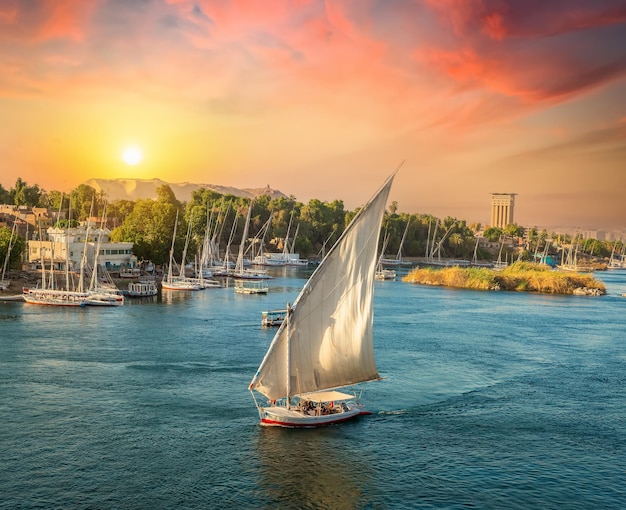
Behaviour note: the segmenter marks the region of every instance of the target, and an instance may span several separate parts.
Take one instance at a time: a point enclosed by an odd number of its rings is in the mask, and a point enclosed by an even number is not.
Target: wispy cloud
[[[213,152],[222,156],[221,164],[243,172],[252,165],[262,165],[265,172],[277,165],[268,147],[279,148],[284,167],[301,158],[311,158],[311,167],[336,159],[373,161],[386,151],[428,163],[430,188],[438,190],[434,170],[442,168],[448,182],[480,174],[485,181],[470,184],[479,188],[513,172],[494,172],[494,162],[508,162],[521,174],[541,160],[552,161],[559,172],[573,163],[571,153],[598,154],[604,169],[614,170],[610,153],[620,152],[622,132],[613,125],[626,115],[620,99],[626,72],[626,4],[616,0],[393,0],[136,0],[5,0],[0,3],[0,99],[5,113],[22,124],[22,140],[37,136],[40,104],[47,103],[53,118],[56,105],[64,105],[63,118],[73,109],[93,123],[111,123],[113,131],[152,130],[158,110],[158,140],[167,139],[170,128],[202,138],[207,130],[225,140]],[[195,168],[210,164],[198,157]],[[0,140],[9,155],[11,142]],[[24,163],[15,155],[15,169]]]

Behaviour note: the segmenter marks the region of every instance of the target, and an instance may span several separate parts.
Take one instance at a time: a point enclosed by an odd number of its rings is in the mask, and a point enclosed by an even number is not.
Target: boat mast
[[[42,274],[41,287],[42,291],[46,289],[46,271],[44,255],[43,241],[42,236],[41,222],[42,221],[38,220],[39,247],[40,252],[41,268]]]
[[[290,407],[290,396],[291,392],[290,383],[290,343],[291,339],[290,330],[290,319],[292,311],[291,305],[287,302],[286,310],[287,330],[286,353],[286,406],[288,410]]]
[[[437,219],[434,229],[430,249],[429,259],[431,263],[432,262],[434,261],[435,246],[435,242],[437,231],[438,231],[439,219]]]
[[[181,278],[184,278],[186,276],[185,271],[186,257],[191,233],[191,229],[193,217],[193,212],[192,212],[189,219],[184,248],[183,249],[182,258],[180,267],[180,271],[179,273]]]
[[[234,238],[239,217],[236,213],[235,215],[231,229],[230,236],[228,242],[226,246],[224,257],[224,267],[226,271],[229,271],[230,263],[230,247]]]
[[[84,274],[86,263],[86,255],[88,243],[89,234],[90,226],[90,221],[93,214],[94,203],[95,199],[95,194],[92,198],[92,201],[89,214],[89,218],[87,219],[87,223],[85,233],[85,237],[83,247],[83,251],[81,256],[80,269],[79,282],[78,289],[79,293],[84,291]]]
[[[70,292],[69,273],[69,261],[70,263],[69,254],[69,237],[71,225],[71,212],[72,214],[71,205],[71,193],[68,200],[68,217],[69,217],[67,225],[64,242],[65,248],[65,290]]]
[[[295,207],[295,202],[294,205],[290,214],[290,218],[286,235],[283,245],[283,257],[285,263],[288,259],[289,247],[288,249],[289,236],[293,218]]]
[[[431,219],[429,219],[429,224],[427,237],[426,242],[425,252],[426,262],[429,262],[429,248],[431,229]]]
[[[478,262],[477,257],[477,251],[479,243],[479,238],[477,237],[475,246],[473,254],[473,258],[472,260],[475,265]]]
[[[177,209],[175,222],[171,248],[170,250],[169,263],[167,280],[168,282],[172,282],[173,276],[173,268],[172,270],[173,262],[173,257],[175,241],[178,219],[178,211]]]
[[[90,284],[90,290],[96,290],[98,286],[98,269],[99,263],[98,261],[100,252],[103,230],[106,224],[106,209],[107,205],[105,201],[102,213],[102,219],[98,235],[98,238],[94,255],[94,264]]]
[[[210,266],[209,257],[210,259],[210,239],[212,220],[214,211],[212,207],[209,214],[209,202],[207,199],[206,208],[206,220],[205,231],[202,246],[200,253],[199,262],[200,271],[203,272],[204,268]]]
[[[261,261],[264,256],[265,252],[264,248],[265,238],[270,226],[272,218],[272,214],[270,214],[270,215],[264,226],[262,228],[262,234],[259,249],[257,256],[261,257]]]
[[[14,235],[16,231],[16,226],[17,224],[15,216],[8,245],[4,263],[2,271],[2,276],[0,282],[4,282],[6,270],[8,265],[9,260],[12,248],[13,241]]]
[[[402,250],[404,242],[405,242],[411,220],[410,216],[407,221],[407,224],[402,237],[397,254],[396,259],[399,261],[403,260],[402,259]]]
[[[241,243],[240,243],[238,256],[235,268],[235,271],[241,274],[245,273],[244,272],[244,262],[245,244],[247,240],[249,229],[249,224],[250,222],[253,204],[254,199],[251,199],[243,231]]]
[[[50,249],[51,259],[49,280],[49,289],[55,290],[54,262],[54,258],[56,245],[57,244],[56,237],[57,234],[55,234],[55,241],[51,243],[51,251]],[[59,209],[57,217],[56,228],[57,232],[60,228],[60,218],[64,196],[62,193],[60,202]],[[72,205],[68,203],[68,217],[69,215],[69,207]],[[71,197],[68,198],[71,200]]]
[[[220,252],[219,246],[222,238],[227,216],[230,206],[230,202],[224,204],[224,197],[222,200],[213,232],[212,243],[212,265],[221,263]],[[225,205],[224,213],[222,213],[222,209]]]
[[[295,254],[295,243],[299,232],[299,228],[300,224],[298,223],[293,239],[291,244],[290,253]]]

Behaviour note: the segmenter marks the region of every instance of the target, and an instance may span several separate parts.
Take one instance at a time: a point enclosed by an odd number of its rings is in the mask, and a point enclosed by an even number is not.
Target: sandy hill
[[[232,187],[208,184],[180,183],[170,183],[157,179],[90,179],[82,183],[93,188],[98,192],[104,192],[110,201],[119,200],[157,199],[156,189],[163,185],[169,185],[178,200],[184,202],[189,201],[194,190],[201,188],[212,190],[221,194],[229,194],[249,198],[255,197],[264,194],[268,195],[272,198],[288,197],[281,192],[268,187],[264,188],[250,188],[240,189]]]

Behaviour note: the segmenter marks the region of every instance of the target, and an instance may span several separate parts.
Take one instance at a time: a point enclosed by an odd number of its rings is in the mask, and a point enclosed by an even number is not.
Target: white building
[[[55,269],[65,270],[67,260],[71,271],[79,271],[83,253],[85,253],[88,266],[93,267],[96,251],[99,244],[98,264],[105,267],[110,271],[117,271],[123,268],[132,268],[137,267],[137,258],[132,253],[133,243],[129,242],[114,243],[110,242],[110,230],[106,228],[88,228],[84,225],[74,228],[65,229],[59,228],[47,228],[48,241],[38,240],[28,242],[28,264],[41,266],[42,260],[47,268],[53,263]]]

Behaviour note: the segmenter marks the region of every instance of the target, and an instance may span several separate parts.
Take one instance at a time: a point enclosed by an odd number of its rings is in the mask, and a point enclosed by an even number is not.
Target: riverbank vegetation
[[[501,270],[496,271],[492,269],[471,267],[423,268],[416,268],[403,278],[404,282],[480,290],[498,290],[521,291],[558,294],[574,294],[577,289],[588,289],[590,293],[597,293],[604,294],[607,290],[602,282],[595,280],[591,274],[587,274],[554,270],[547,265],[525,262],[517,262]]]
[[[168,260],[175,220],[178,213],[179,221],[173,257],[179,259],[185,246],[187,227],[192,226],[187,254],[197,254],[203,245],[206,229],[217,237],[213,240],[223,253],[229,239],[233,240],[232,250],[240,243],[250,199],[201,188],[193,192],[190,201],[180,202],[168,185],[160,186],[154,199],[122,200],[108,201],[106,195],[85,184],[80,185],[67,194],[56,191],[49,192],[18,179],[13,188],[6,190],[0,185],[0,203],[45,208],[59,216],[58,225],[64,227],[70,218],[73,226],[89,217],[101,218],[106,210],[106,222],[113,242],[134,242],[133,254],[140,260],[150,260],[156,264],[162,264]],[[563,254],[576,252],[579,265],[595,259],[605,266],[612,252],[623,253],[623,241],[599,241],[534,229],[528,229],[512,224],[503,229],[492,227],[483,230],[481,225],[452,217],[438,218],[430,214],[398,212],[398,202],[390,202],[383,220],[384,236],[387,240],[387,253],[394,257],[401,250],[402,257],[429,257],[487,261],[500,260],[537,260],[541,257],[559,263],[564,259]],[[254,201],[249,231],[251,237],[258,236],[255,246],[258,251],[262,240],[264,252],[283,252],[288,237],[288,250],[309,258],[319,258],[333,245],[358,210],[345,210],[343,200],[328,202],[312,199],[305,203],[299,202],[293,196],[276,198],[261,194]],[[4,260],[3,249],[6,234],[0,237],[0,260]],[[16,258],[20,257],[25,244],[14,248]],[[258,235],[267,223],[264,235]],[[477,235],[482,238],[477,245]]]

